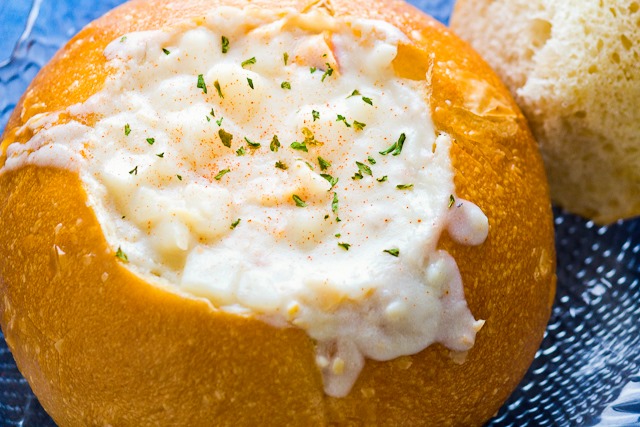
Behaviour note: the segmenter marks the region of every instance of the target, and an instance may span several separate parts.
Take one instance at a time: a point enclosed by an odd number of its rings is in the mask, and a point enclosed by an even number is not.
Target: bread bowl
[[[599,1],[576,1],[558,2],[536,1],[479,1],[459,0],[456,4],[451,21],[451,28],[478,51],[496,71],[509,88],[528,119],[535,137],[540,145],[554,202],[571,212],[604,224],[640,215],[640,114],[636,106],[640,90],[640,74],[637,67],[640,14],[637,2]]]
[[[450,151],[455,173],[455,191],[443,191],[445,211],[456,210],[463,199],[478,206],[488,219],[489,233],[483,245],[461,245],[443,233],[437,245],[456,259],[470,313],[486,322],[466,358],[439,344],[389,360],[368,360],[343,397],[331,397],[327,385],[310,328],[214,305],[225,296],[199,293],[196,279],[181,287],[167,279],[171,272],[154,278],[133,245],[127,246],[127,234],[117,234],[117,220],[105,221],[99,194],[83,179],[79,161],[39,154],[65,145],[33,145],[57,132],[100,128],[108,113],[96,114],[108,94],[116,105],[117,97],[111,85],[124,83],[109,52],[136,52],[137,31],[161,28],[184,35],[194,28],[217,29],[206,20],[239,12],[242,2],[220,4],[185,2],[131,2],[82,31],[40,74],[19,105],[3,136],[2,209],[2,320],[3,331],[21,369],[49,414],[61,425],[99,425],[314,424],[479,424],[493,414],[523,375],[541,339],[553,297],[554,271],[552,228],[546,185],[537,152],[522,116],[497,79],[475,54],[438,24],[403,3],[260,3],[248,17],[275,22],[285,19],[301,20],[297,11],[272,12],[290,7],[309,17],[304,25],[336,20],[358,9],[358,18],[381,20],[403,30],[394,43],[401,45],[391,65],[398,77],[428,83],[417,112],[430,113],[434,126],[427,152],[438,142],[434,156]],[[371,152],[375,166],[362,157],[348,157],[351,169],[341,182],[392,186],[393,194],[407,194],[409,181],[375,181],[353,163],[359,159],[380,179],[379,169],[415,150],[415,138],[408,137],[402,153],[382,155],[402,129],[391,128],[393,138]],[[215,80],[227,96],[231,91],[222,78],[210,79],[205,72],[190,73],[194,95],[216,102]],[[244,156],[237,156],[235,144],[231,155],[246,158],[271,155],[267,140],[249,135]],[[291,148],[289,138],[278,152],[290,169],[297,167],[296,158],[302,156],[320,170],[314,156]],[[147,134],[136,138],[159,159],[169,159],[171,146]],[[341,34],[397,33],[377,21],[367,27],[351,18],[343,18],[359,31],[335,30]],[[239,136],[232,128],[219,126],[207,107],[199,120],[213,127],[218,150],[225,146],[220,130]],[[387,102],[380,96],[354,95],[351,86],[342,98],[366,108]],[[159,56],[146,62],[154,66],[182,51],[182,46],[152,44]],[[333,66],[335,74],[322,79],[330,67],[314,75],[326,88],[348,75],[347,68]],[[364,129],[353,129],[357,117],[330,122],[355,136],[375,127],[373,118]],[[112,126],[126,137],[136,137],[139,127],[129,118]],[[334,256],[357,253],[359,241],[348,250],[330,233]],[[381,250],[399,248],[382,246],[377,251],[393,262],[403,260],[406,247],[400,247],[399,257]],[[143,167],[127,166],[124,177],[144,176]],[[189,170],[173,174],[175,185],[193,178]],[[230,41],[228,56],[243,42],[226,32]],[[269,82],[251,76],[255,88],[243,81],[246,92]],[[216,166],[206,179],[216,185],[217,177],[224,169]],[[261,141],[263,151],[252,152],[250,142]],[[294,213],[298,207],[288,192],[286,199]],[[239,232],[249,219],[245,216],[233,229]],[[222,115],[227,122],[246,111]],[[298,199],[313,206],[313,194]],[[68,148],[77,137],[67,132]],[[52,122],[50,113],[65,111]],[[436,140],[436,132],[452,138]],[[298,86],[290,79],[291,93]],[[94,150],[83,155],[99,157]],[[358,171],[366,176],[352,180]],[[225,225],[234,225],[235,215]]]

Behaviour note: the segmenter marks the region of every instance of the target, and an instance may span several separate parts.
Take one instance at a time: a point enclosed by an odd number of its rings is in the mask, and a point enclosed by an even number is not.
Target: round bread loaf
[[[2,331],[19,367],[46,410],[60,426],[95,425],[481,425],[496,412],[524,375],[541,341],[555,292],[555,261],[552,217],[542,162],[524,118],[498,78],[471,49],[434,20],[401,1],[348,1],[136,0],[123,5],[85,28],[40,72],[19,103],[3,135],[0,180],[0,303]],[[351,358],[327,360],[346,341],[326,340],[311,321],[302,322],[295,312],[315,307],[330,314],[379,297],[377,290],[327,292],[327,283],[304,282],[321,289],[305,304],[288,304],[286,314],[269,312],[264,296],[279,293],[278,285],[243,300],[240,289],[231,296],[205,280],[210,275],[221,280],[237,274],[231,254],[208,258],[215,268],[206,265],[187,273],[194,254],[239,232],[240,256],[250,257],[263,238],[250,216],[224,216],[225,201],[197,211],[212,187],[225,198],[244,163],[265,157],[273,174],[324,172],[331,191],[312,193],[313,180],[281,200],[262,192],[262,180],[245,185],[272,209],[286,209],[292,217],[329,201],[324,220],[331,231],[319,241],[288,236],[284,246],[267,247],[255,271],[290,246],[303,249],[282,268],[295,277],[297,263],[313,269],[312,249],[329,241],[336,268],[346,255],[357,266],[368,239],[399,226],[366,201],[361,210],[380,215],[382,226],[370,227],[358,241],[348,227],[360,218],[345,208],[347,187],[367,188],[419,207],[437,192],[445,219],[412,223],[409,235],[428,231],[438,238],[422,249],[408,250],[408,243],[376,248],[375,263],[398,273],[388,286],[411,287],[401,274],[413,268],[407,259],[428,270],[421,294],[403,301],[417,304],[449,270],[453,279],[431,303],[438,317],[422,314],[439,332],[424,349],[385,348],[379,335],[366,335]],[[329,102],[321,98],[316,111],[305,110],[304,142],[252,135],[251,114],[271,117],[278,127],[280,114],[299,108],[276,97],[294,96],[301,78],[309,79],[308,87],[336,88],[350,76],[350,66],[367,76],[388,68],[397,86],[369,97],[378,84],[352,86],[335,101],[354,115],[336,115]],[[396,114],[381,112],[392,124],[379,127],[395,137],[374,142],[368,156],[345,159],[352,171],[338,169],[341,150],[354,146],[377,127],[358,118],[382,107],[395,89],[410,101]],[[164,175],[156,175],[145,182],[176,192],[166,202],[144,205],[143,183],[153,166],[170,159],[179,150],[196,153]],[[212,75],[187,46],[186,38],[209,56],[232,57],[242,45],[255,55],[228,69],[242,77],[227,83],[225,68]],[[435,163],[422,170],[421,159],[441,158],[451,169],[451,188],[425,187]],[[278,69],[260,68],[274,38],[301,36],[283,47]],[[183,81],[162,77],[177,66],[204,70],[185,78],[189,89],[176,94]],[[172,204],[189,181],[200,191],[178,210]],[[171,114],[152,116],[167,97],[184,127]],[[225,230],[213,235],[206,220],[220,213]],[[287,81],[268,76],[283,69],[305,76]],[[215,106],[195,115],[189,108],[194,98]],[[433,137],[421,140],[413,136],[431,121]],[[329,333],[339,333],[362,319],[349,317]],[[125,154],[111,143],[135,140],[137,145]],[[260,99],[251,96],[270,84],[277,88],[261,95],[268,101],[253,109]],[[244,291],[263,279],[248,269]],[[404,316],[397,303],[387,305],[387,316]],[[473,330],[466,335],[454,330],[470,319]],[[413,108],[420,115],[400,135]],[[346,387],[339,377],[346,371],[356,373]],[[339,129],[335,141],[320,136],[327,130]],[[363,41],[353,50],[344,50],[350,39]],[[398,345],[412,344],[412,335],[398,339]],[[164,213],[181,221],[158,222]],[[238,162],[223,170],[219,159]],[[349,59],[370,54],[360,65]],[[135,240],[152,242],[140,251]],[[423,264],[427,254],[441,263]],[[393,164],[403,159],[409,163],[395,170]],[[420,323],[404,325],[409,330],[423,328]],[[158,134],[139,134],[141,126]],[[323,353],[327,341],[335,346]]]
[[[553,200],[567,210],[591,218],[600,223],[606,223],[640,214],[640,112],[636,106],[640,91],[640,73],[638,66],[640,27],[639,3],[632,1],[595,0],[558,2],[546,1],[486,1],[458,0],[451,21],[452,29],[475,48],[501,76],[525,114],[540,145],[548,176]]]

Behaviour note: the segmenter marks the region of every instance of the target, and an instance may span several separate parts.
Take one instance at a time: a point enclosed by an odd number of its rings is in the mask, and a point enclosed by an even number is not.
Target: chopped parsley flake
[[[288,168],[288,167],[285,163],[281,161],[277,161],[275,164],[275,167],[282,170],[287,170]]]
[[[339,200],[336,192],[334,192],[333,194],[332,205],[331,203],[333,213],[337,214],[338,210],[338,208]]]
[[[328,174],[320,174],[320,176],[326,180],[331,184],[331,189],[330,187],[329,191],[338,183],[339,179],[338,177],[334,177]]]
[[[354,120],[353,125],[356,130],[363,130],[366,125],[365,123],[360,122],[356,120]]]
[[[225,175],[230,172],[230,169],[222,169],[224,170],[220,170],[216,176],[214,178],[215,180],[219,180]]]
[[[206,116],[205,117],[208,123],[209,122],[211,121],[211,119],[208,115]]]
[[[156,157],[163,158],[164,156],[164,152],[160,153],[155,155],[158,156]]]
[[[280,148],[281,144],[277,136],[278,135],[274,135],[272,140],[270,144],[270,150],[273,152],[278,152],[279,148]]]
[[[385,176],[375,179],[379,182],[384,182],[388,180],[388,176],[386,174]]]
[[[212,117],[215,117],[215,113],[213,107],[209,113]]]
[[[215,87],[220,98],[224,99],[224,96],[222,92],[220,84],[218,80],[217,79],[214,83],[214,87]]]
[[[289,82],[285,81],[281,83],[281,87],[282,89],[286,89],[290,90],[291,88],[291,84]]]
[[[316,140],[313,133],[309,128],[305,127],[303,129],[302,127],[302,132],[305,137],[304,143],[306,144],[315,145],[322,145],[323,143],[319,141]]]
[[[206,84],[204,80],[203,74],[200,74],[199,76],[198,74],[197,87],[198,88],[202,89],[204,94],[207,94],[207,88]]]
[[[340,247],[347,251],[348,251],[351,246],[352,245],[347,243],[341,242],[339,242],[338,245]]]
[[[223,129],[220,129],[218,133],[220,138],[223,145],[229,148],[231,147],[231,143],[233,138],[233,135],[227,132]]]
[[[283,58],[285,66],[289,64],[288,63],[289,56],[287,52],[286,51],[283,55]]]
[[[236,228],[240,223],[241,222],[241,218],[239,218],[232,222],[232,223],[230,227],[231,230],[232,228],[232,230]]]
[[[324,82],[325,78],[329,76],[332,76],[334,70],[329,63],[326,63],[327,67],[327,68],[323,75],[321,79],[322,82]]]
[[[290,146],[292,149],[299,150],[304,152],[308,152],[308,149],[305,143],[306,142],[293,142]]]
[[[370,98],[366,97],[363,96],[362,99],[364,102],[372,106],[373,106],[372,100]]]
[[[182,179],[183,179],[181,175],[176,175],[178,179],[178,180],[182,181]]]
[[[244,147],[240,147],[236,152],[237,156],[241,156],[245,155],[245,149]]]
[[[312,110],[312,114],[313,120],[314,122],[320,118],[320,113],[318,111],[314,110]]]
[[[336,233],[335,236],[336,238],[340,238],[341,237],[341,233]]]
[[[317,68],[315,67],[310,67],[310,73],[313,74],[317,71]]]
[[[121,43],[123,43],[127,40],[127,36],[123,36],[120,40]]]
[[[121,247],[118,247],[118,248],[116,252],[115,257],[126,263],[128,263],[129,262],[128,257],[124,251],[122,251]]]
[[[229,39],[223,35],[222,37],[221,35],[221,49],[223,54],[225,54],[228,52],[229,48]]]
[[[216,120],[217,125],[220,126],[221,126],[223,119],[223,117],[219,118],[221,119]]]
[[[350,126],[352,125],[347,122],[345,117],[339,114],[337,114],[337,118],[336,121],[343,121],[347,127],[352,127]]]
[[[259,148],[261,145],[262,144],[251,141],[246,137],[244,138],[250,148],[255,149]]]
[[[355,162],[359,170],[360,174],[364,174],[367,175],[372,176],[372,172],[371,168],[367,165],[363,163],[357,161]]]
[[[393,156],[397,156],[401,153],[406,137],[405,133],[402,133],[399,138],[398,141],[385,150],[380,152],[381,155],[386,155],[391,153]]]
[[[451,194],[449,197],[448,209],[449,208],[451,208],[455,203],[455,197]]]
[[[254,88],[253,80],[251,78],[247,78],[248,84],[251,89],[255,89]]]
[[[317,159],[321,170],[323,170],[323,171],[331,167],[331,163],[319,156],[318,157]]]
[[[373,157],[369,156],[368,155],[368,159],[369,163],[373,165],[376,164],[376,160]]]
[[[149,145],[153,145],[155,142],[155,138],[146,138],[146,140]]]
[[[354,96],[358,96],[362,94],[357,90],[355,90],[346,98],[350,98]]]
[[[296,206],[301,207],[306,207],[307,205],[300,197],[294,194],[292,197],[293,201],[295,202]]]
[[[359,171],[355,173],[353,177],[352,175],[352,180],[359,180],[363,179],[363,176],[361,172]]]
[[[241,63],[242,68],[244,68],[248,65],[251,65],[256,63],[256,58],[254,57],[251,58],[246,60]]]
[[[398,184],[400,185],[396,185],[396,188],[401,190],[412,189],[414,185],[412,184]]]
[[[165,55],[169,55],[171,53],[168,49],[164,48],[162,48],[162,52],[163,51]]]
[[[129,170],[129,174],[136,175],[138,174],[138,166],[135,166],[130,172]]]
[[[127,124],[129,123],[125,124],[124,129],[125,136],[127,136],[131,133],[131,129],[129,124]]]
[[[398,257],[400,252],[399,249],[395,248],[391,248],[393,249],[387,249],[382,252],[387,253],[395,257]]]

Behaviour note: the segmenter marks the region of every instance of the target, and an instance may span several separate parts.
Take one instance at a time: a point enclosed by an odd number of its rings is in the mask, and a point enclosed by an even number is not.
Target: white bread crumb
[[[640,214],[640,1],[603,0],[458,0],[450,25],[461,37],[469,42],[495,69],[510,89],[529,121],[542,150],[554,201],[566,209],[604,223]]]

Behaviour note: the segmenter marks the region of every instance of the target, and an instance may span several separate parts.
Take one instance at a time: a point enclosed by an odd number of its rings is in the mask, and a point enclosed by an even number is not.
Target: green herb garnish
[[[179,179],[178,180],[182,181],[182,179],[183,179],[181,175],[177,175],[175,176]]]
[[[323,75],[321,79],[322,82],[324,82],[325,78],[332,75],[334,71],[334,70],[329,63],[326,63],[327,67],[327,68]]]
[[[223,129],[220,129],[218,133],[220,138],[223,145],[229,148],[231,147],[231,143],[233,138],[233,135],[227,132]]]
[[[238,226],[241,221],[241,219],[239,218],[232,222],[232,223],[230,227],[230,229],[234,229]]]
[[[273,152],[278,152],[279,148],[280,148],[281,144],[277,136],[278,135],[274,135],[272,140],[270,144],[270,150]]]
[[[286,89],[290,90],[291,88],[291,84],[289,82],[285,81],[281,83],[281,87],[282,89]]]
[[[338,183],[339,179],[338,177],[334,177],[328,174],[320,174],[320,176],[326,180],[331,184],[331,189],[330,187],[329,191]]]
[[[222,53],[225,54],[228,52],[229,48],[229,39],[223,35],[222,37],[221,35],[221,45]]]
[[[451,194],[449,197],[448,209],[449,208],[451,208],[455,203],[455,199],[453,195]]]
[[[396,188],[401,190],[412,189],[414,185],[412,184],[398,184],[400,185],[396,185]]]
[[[122,251],[121,247],[118,247],[118,248],[116,252],[115,257],[126,263],[128,263],[129,262],[128,257],[124,251]]]
[[[353,125],[356,130],[363,130],[366,125],[365,123],[360,122],[356,120],[354,120]]]
[[[125,136],[127,136],[131,133],[131,129],[129,124],[127,124],[129,123],[125,124],[124,129]]]
[[[373,165],[376,164],[376,160],[373,157],[369,156],[368,155],[368,159],[369,163]]]
[[[240,147],[236,152],[237,156],[244,156],[246,152],[244,147]]]
[[[287,52],[286,51],[283,55],[283,58],[285,66],[289,65],[288,64],[288,62],[289,56]]]
[[[347,243],[341,242],[340,243],[339,241],[338,246],[348,251],[351,246],[352,245]]]
[[[281,161],[277,161],[275,164],[275,167],[282,170],[287,170],[288,168],[288,167],[285,163]]]
[[[360,173],[363,174],[367,175],[372,176],[372,172],[371,168],[367,165],[363,163],[357,161],[355,162],[358,168]]]
[[[223,122],[223,117],[219,118],[221,119],[216,120],[217,125],[220,126],[221,126],[222,120]]]
[[[254,57],[251,58],[246,60],[241,63],[242,68],[245,68],[245,66],[255,64],[256,62],[256,58]]]
[[[315,67],[310,67],[310,73],[313,74],[317,71],[317,68]]]
[[[164,156],[164,152],[160,153],[155,155],[158,156],[156,157],[163,158]]]
[[[314,122],[320,118],[320,113],[318,111],[314,110],[312,110],[312,114],[313,120]]]
[[[384,182],[388,180],[388,176],[385,175],[385,176],[375,179],[379,182]]]
[[[297,207],[306,207],[307,205],[300,197],[294,194],[292,197]]]
[[[387,249],[382,252],[384,252],[389,254],[395,257],[398,257],[400,252],[399,249],[395,248],[391,248],[393,249]]]
[[[135,166],[130,172],[129,170],[129,174],[136,175],[138,174],[138,166]]]
[[[347,99],[352,97],[355,96],[361,95],[361,94],[358,90],[354,90],[351,94],[351,95],[348,96]]]
[[[331,163],[319,156],[318,157],[317,159],[321,170],[323,170],[323,171],[331,167]]]
[[[146,142],[147,141],[149,145],[153,145],[155,142],[155,138],[146,138]]]
[[[220,98],[224,99],[224,96],[222,92],[220,84],[218,80],[217,79],[214,83],[214,87],[215,87]]]
[[[215,180],[219,180],[225,175],[230,172],[230,169],[222,169],[224,170],[220,170],[216,176],[214,178]]]
[[[262,144],[251,141],[246,137],[244,138],[250,148],[255,149],[259,148],[261,145]]]
[[[381,155],[386,155],[390,153],[394,156],[398,156],[401,153],[406,137],[405,133],[402,133],[399,138],[398,141],[385,150],[380,152]]]
[[[337,117],[336,122],[343,121],[347,127],[352,127],[350,126],[352,125],[347,122],[345,117],[339,114],[337,114]]]
[[[293,142],[290,146],[292,149],[299,150],[304,152],[308,152],[308,149],[305,143],[306,142]]]
[[[253,80],[251,78],[247,78],[248,84],[251,89],[255,89],[254,88]]]
[[[164,48],[162,48],[162,52],[163,51],[165,55],[169,55],[171,53],[168,49]]]
[[[366,97],[363,96],[362,99],[364,102],[372,106],[373,106],[372,100],[370,98]]]
[[[198,88],[202,89],[204,94],[207,94],[207,88],[206,84],[204,80],[203,74],[200,74],[199,76],[198,74],[197,87]]]

